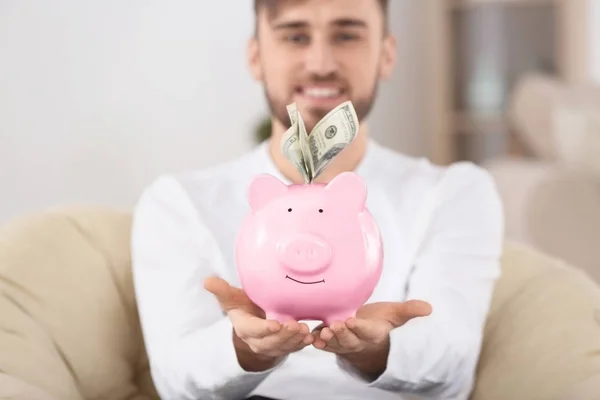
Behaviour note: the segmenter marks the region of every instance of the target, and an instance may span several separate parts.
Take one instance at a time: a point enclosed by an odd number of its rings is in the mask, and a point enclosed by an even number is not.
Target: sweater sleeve
[[[341,368],[365,381],[368,385],[390,391],[416,394],[424,398],[466,400],[471,392],[482,340],[484,327],[496,280],[500,274],[500,260],[503,238],[503,215],[502,206],[492,179],[484,170],[469,163],[459,163],[448,168],[433,194],[431,206],[416,223],[416,230],[424,229],[414,253],[412,274],[407,286],[407,299],[420,299],[432,304],[432,314],[428,317],[412,320],[390,333],[391,346],[385,372],[374,381],[367,381],[347,364],[339,361]]]
[[[153,379],[161,398],[176,400],[199,399],[223,399],[232,400],[247,397],[273,369],[262,372],[248,372],[240,368],[232,340],[233,328],[229,318],[224,315],[214,296],[203,288],[203,282],[206,277],[213,275],[223,276],[224,262],[218,247],[211,233],[202,222],[199,214],[177,180],[171,177],[162,177],[145,190],[135,208],[132,230],[132,263],[134,284],[141,324]]]

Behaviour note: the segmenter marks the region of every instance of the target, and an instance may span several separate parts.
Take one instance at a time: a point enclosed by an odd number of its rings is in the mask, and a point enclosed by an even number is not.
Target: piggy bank
[[[275,177],[267,174],[259,175],[251,182],[248,192],[250,211],[243,221],[236,239],[235,260],[241,285],[248,297],[266,313],[266,318],[284,322],[288,320],[318,320],[328,324],[336,320],[342,321],[355,315],[357,310],[370,298],[381,275],[383,258],[383,248],[379,229],[372,216],[365,207],[367,188],[362,178],[353,171],[340,174],[327,184],[285,184]]]

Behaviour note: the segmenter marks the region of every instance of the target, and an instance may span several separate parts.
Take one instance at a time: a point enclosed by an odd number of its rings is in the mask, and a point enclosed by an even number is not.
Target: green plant
[[[270,137],[272,128],[272,124],[271,120],[269,117],[262,119],[258,125],[255,131],[255,140],[258,144],[266,140]]]

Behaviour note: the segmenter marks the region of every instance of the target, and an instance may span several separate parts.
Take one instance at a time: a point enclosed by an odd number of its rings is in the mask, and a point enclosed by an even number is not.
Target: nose
[[[323,40],[314,40],[311,44],[306,54],[306,68],[308,72],[320,76],[327,76],[336,71],[336,62],[334,54],[334,49]]]
[[[306,234],[296,235],[280,242],[278,248],[279,257],[285,268],[296,274],[311,275],[323,271],[330,264],[332,257],[331,249],[328,243],[321,239],[315,236]]]

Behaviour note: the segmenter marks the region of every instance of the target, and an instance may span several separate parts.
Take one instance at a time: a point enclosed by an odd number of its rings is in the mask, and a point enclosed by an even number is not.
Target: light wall
[[[172,0],[61,0],[2,0],[0,7],[0,222],[20,214],[49,207],[78,203],[91,203],[122,207],[132,207],[144,186],[161,173],[203,167],[238,156],[253,147],[252,129],[266,111],[261,88],[251,80],[245,64],[245,44],[254,24],[250,1],[224,1]],[[385,144],[411,154],[422,154],[425,142],[420,132],[421,110],[418,101],[422,82],[419,25],[420,0],[394,0],[392,6],[392,28],[399,37],[398,70],[389,84],[381,89],[377,107],[371,118],[373,136]]]
[[[588,0],[590,12],[589,15],[589,29],[590,39],[588,47],[591,55],[591,75],[596,83],[600,84],[600,0]]]

